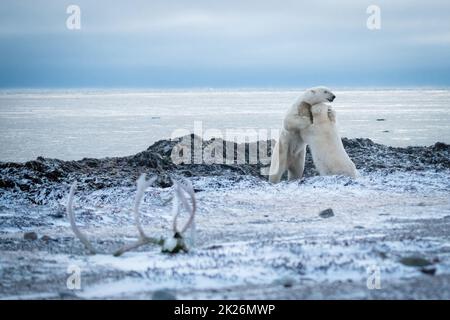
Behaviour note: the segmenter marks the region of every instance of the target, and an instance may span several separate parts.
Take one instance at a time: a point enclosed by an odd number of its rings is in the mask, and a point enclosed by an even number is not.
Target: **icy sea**
[[[78,224],[100,254],[89,255],[71,231],[65,212],[69,187],[77,175],[36,186],[36,173],[43,165],[39,160],[28,165],[3,164],[2,175],[20,171],[20,179],[2,183],[0,190],[0,299],[101,299],[105,298],[142,299],[174,298],[181,299],[387,299],[450,299],[450,173],[446,159],[449,146],[438,144],[432,148],[411,148],[400,157],[401,165],[386,161],[401,150],[382,146],[368,148],[364,159],[371,159],[372,169],[366,170],[364,161],[359,161],[360,178],[308,176],[303,180],[272,185],[258,176],[188,176],[196,191],[197,205],[196,230],[187,235],[191,248],[189,253],[173,255],[163,254],[158,246],[147,246],[115,258],[110,254],[120,246],[136,240],[137,234],[131,210],[136,190],[134,183],[99,186],[96,176],[86,171],[75,195],[74,207]],[[0,91],[0,161],[24,162],[40,156],[68,160],[131,155],[145,150],[155,141],[170,137],[174,130],[182,128],[193,131],[195,122],[201,122],[203,129],[272,129],[278,129],[285,111],[301,92],[294,90],[272,91],[268,90],[124,91],[27,91]],[[342,136],[369,138],[381,144],[402,147],[413,145],[429,146],[439,142],[450,143],[450,90],[416,90],[337,90],[334,104]],[[152,186],[146,190],[141,208],[143,225],[147,234],[157,237],[170,237],[173,215],[170,201],[174,187],[162,188]],[[74,268],[81,273],[81,289],[74,289],[67,285],[67,280]],[[117,167],[101,179],[116,181]],[[434,162],[434,152],[440,152],[439,161]],[[331,207],[333,214],[320,214]]]
[[[108,90],[64,91],[27,90],[23,91],[4,91],[0,92],[0,161],[26,161],[41,156],[75,161],[84,157],[94,158],[131,155],[144,150],[155,141],[169,138],[178,129],[193,131],[195,122],[200,122],[204,133],[209,129],[216,129],[224,136],[227,129],[236,130],[259,129],[278,130],[284,113],[300,94],[301,90],[285,90],[281,91],[259,90],[133,91]],[[335,90],[337,97],[333,105],[337,113],[341,135],[350,138],[358,137],[369,138],[379,143],[395,146],[430,145],[438,141],[450,143],[450,90],[434,90],[417,89],[413,90]]]

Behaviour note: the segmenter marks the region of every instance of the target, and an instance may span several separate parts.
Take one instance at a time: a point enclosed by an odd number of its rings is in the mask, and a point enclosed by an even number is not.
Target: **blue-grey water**
[[[226,129],[232,130],[273,129],[273,135],[279,129],[284,112],[302,91],[298,90],[193,90],[189,91],[173,90],[27,90],[2,90],[0,94],[0,161],[26,161],[41,156],[63,159],[80,159],[84,157],[100,157],[129,155],[143,150],[159,139],[168,138],[178,129],[193,131],[195,122],[201,123],[204,133],[225,135]],[[450,143],[450,90],[426,89],[403,90],[336,90],[337,98],[333,104],[336,111],[342,136],[371,138],[376,142],[395,146],[429,145],[438,141]]]

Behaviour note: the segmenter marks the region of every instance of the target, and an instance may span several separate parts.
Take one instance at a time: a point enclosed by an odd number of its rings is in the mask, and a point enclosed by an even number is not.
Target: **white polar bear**
[[[335,95],[326,87],[315,87],[306,90],[302,96],[292,105],[284,117],[283,124],[279,139],[273,150],[269,175],[269,181],[273,183],[278,183],[286,170],[288,170],[288,180],[300,179],[303,174],[306,151],[306,143],[302,137],[302,131],[312,124],[311,106],[317,104],[328,101],[331,102],[335,99]]]
[[[311,111],[313,118],[313,124],[302,130],[301,134],[304,141],[309,145],[315,166],[321,175],[343,175],[356,178],[357,172],[355,165],[349,157],[345,150],[338,132],[335,113],[328,104],[320,103],[312,106]]]

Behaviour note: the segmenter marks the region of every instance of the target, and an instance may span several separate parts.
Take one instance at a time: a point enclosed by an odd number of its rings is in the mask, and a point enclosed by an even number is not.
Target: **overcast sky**
[[[384,1],[346,0],[335,1],[263,0],[163,0],[100,1],[0,0],[0,87],[302,87],[320,84],[345,87],[377,86],[382,87],[411,86],[450,86],[450,0],[409,1]],[[81,30],[70,30],[66,28],[67,8],[71,3],[81,7]],[[367,6],[375,4],[381,8],[381,30],[370,30],[366,28]]]

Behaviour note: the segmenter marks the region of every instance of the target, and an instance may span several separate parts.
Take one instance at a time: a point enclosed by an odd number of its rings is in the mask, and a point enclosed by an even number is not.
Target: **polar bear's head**
[[[314,87],[306,90],[302,98],[303,101],[311,105],[312,105],[324,102],[332,102],[335,98],[336,96],[332,93],[330,89],[326,87],[321,86],[319,87]]]

